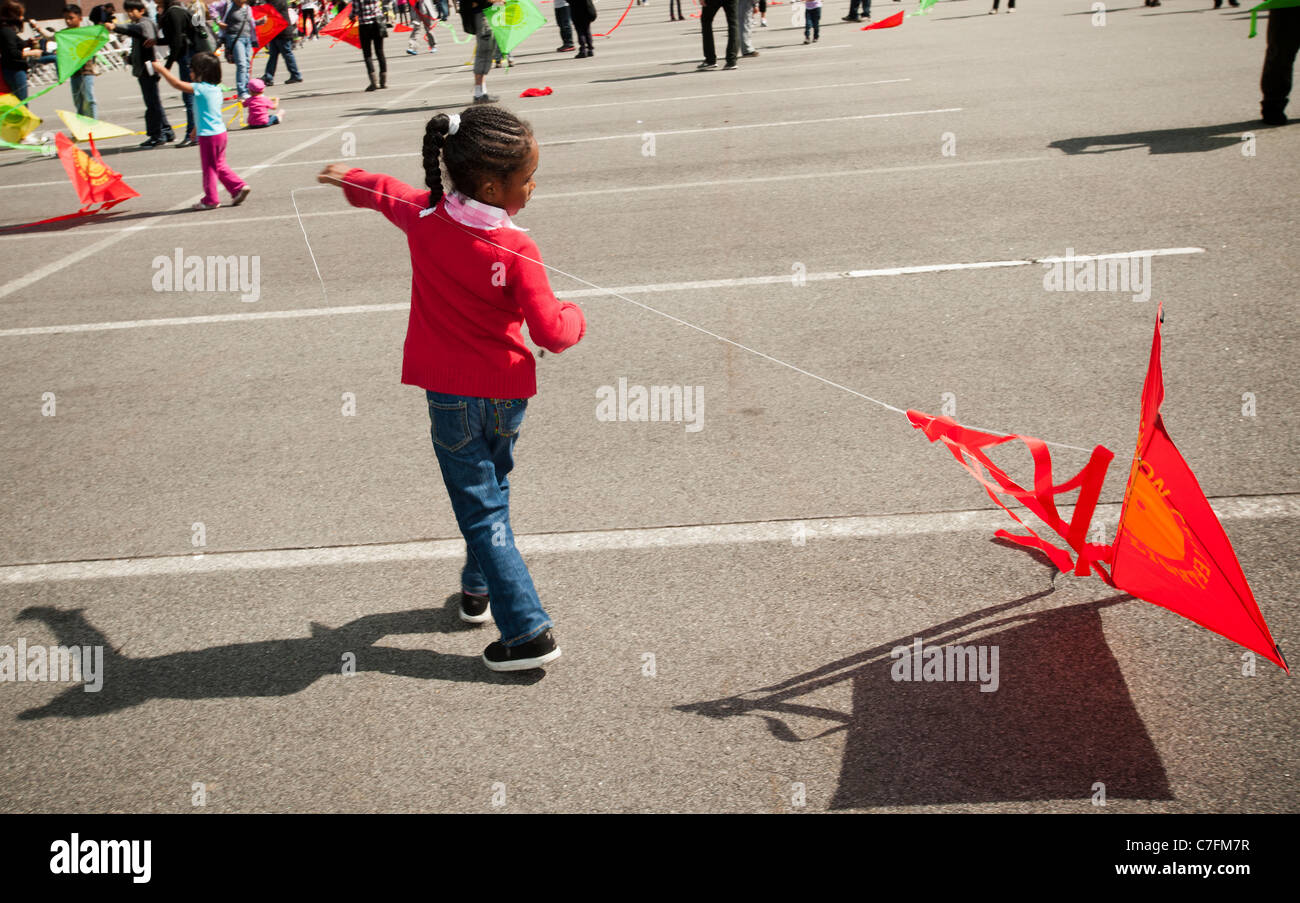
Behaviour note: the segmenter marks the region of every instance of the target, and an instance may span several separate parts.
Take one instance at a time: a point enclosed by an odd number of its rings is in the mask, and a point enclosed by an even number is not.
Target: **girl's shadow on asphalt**
[[[443,608],[366,615],[335,629],[311,622],[311,636],[232,644],[138,659],[118,653],[107,637],[86,619],[82,609],[65,610],[49,606],[28,607],[18,614],[18,620],[39,620],[55,633],[57,646],[103,646],[103,684],[99,692],[87,692],[81,683],[70,686],[45,705],[20,712],[18,720],[105,715],[155,699],[197,699],[284,696],[305,690],[320,678],[342,673],[345,654],[352,653],[356,673],[371,671],[418,679],[529,685],[543,679],[544,670],[506,673],[489,672],[479,657],[376,645],[384,637],[396,634],[448,633],[474,629],[458,619],[459,594],[451,595]]]

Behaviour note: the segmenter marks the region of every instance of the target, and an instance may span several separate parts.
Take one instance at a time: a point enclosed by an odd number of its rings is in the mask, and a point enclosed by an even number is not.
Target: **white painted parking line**
[[[653,130],[656,137],[688,135],[763,128],[774,128],[892,118],[959,112],[963,108],[940,108],[927,110],[863,114],[802,120],[784,120],[687,129]],[[254,166],[249,171],[293,166],[324,165],[339,161],[339,157],[317,160],[305,160],[280,163],[280,159],[317,142],[331,134],[353,126],[355,119],[329,129],[317,137],[274,157],[271,161]],[[619,140],[644,141],[646,131],[584,137],[548,139],[537,142],[541,147],[562,146]],[[202,170],[180,170],[167,172],[134,174],[131,181],[153,178],[165,178],[198,175]],[[349,162],[354,161],[420,157],[420,152],[407,152],[375,155],[359,155],[347,158]],[[0,191],[62,184],[66,182],[55,181],[4,186],[0,186]],[[5,293],[0,289],[0,298]]]
[[[1057,156],[1007,158],[827,171],[813,170],[765,176],[689,181],[597,189],[586,189],[563,192],[537,192],[531,197],[537,201],[601,195],[663,191],[691,190],[787,181],[856,178],[884,174],[943,169],[959,169],[996,165],[1035,163],[1062,159]],[[61,232],[17,232],[0,236],[0,241],[12,241],[38,238],[49,241],[61,238],[80,240],[87,236],[125,231],[133,227],[99,228],[83,228]],[[295,214],[268,214],[259,216],[220,218],[222,227],[240,223],[265,222],[296,219]],[[302,213],[301,218],[308,218],[363,214],[371,212],[360,208],[347,207],[342,209]],[[173,228],[204,225],[200,220],[178,224]],[[311,161],[317,165],[337,161]],[[374,159],[353,157],[348,160]]]
[[[740,523],[635,528],[517,535],[517,546],[523,554],[536,555],[792,542],[799,535],[806,544],[823,540],[868,539],[976,531],[991,531],[1012,525],[1001,509],[975,509],[951,512],[776,520]],[[373,544],[57,562],[0,566],[0,586],[71,581],[182,576],[242,571],[438,560],[462,560],[464,541],[458,538]],[[1220,497],[1209,501],[1221,519],[1286,519],[1300,517],[1300,495]],[[1097,505],[1095,520],[1113,528],[1119,519],[1119,503]],[[1073,515],[1072,506],[1062,506],[1060,513],[1067,523]]]
[[[0,338],[11,337],[66,334],[143,328],[319,317],[409,310],[409,302],[250,312],[15,328],[0,330]],[[933,264],[844,271],[830,271],[805,274],[802,279],[811,282],[1027,266],[1062,259],[1053,257]],[[624,286],[604,289],[588,289],[556,292],[557,298],[568,299],[600,297],[617,293],[626,295],[792,283],[792,274],[787,274]],[[1205,253],[1203,248],[1182,247],[1105,253],[1098,255],[1077,255],[1071,258],[1074,262],[1137,256],[1176,256]]]

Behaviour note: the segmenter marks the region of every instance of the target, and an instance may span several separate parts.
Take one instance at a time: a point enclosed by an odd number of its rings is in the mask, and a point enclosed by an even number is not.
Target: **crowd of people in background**
[[[126,42],[126,59],[139,85],[145,109],[147,139],[142,146],[157,147],[176,140],[157,91],[160,77],[152,65],[162,47],[166,52],[164,66],[184,82],[191,80],[194,55],[209,51],[234,66],[234,92],[241,104],[250,98],[251,65],[261,18],[256,18],[247,0],[122,0],[109,0],[86,11],[73,2],[62,11],[66,28],[102,23]],[[505,0],[354,0],[349,19],[356,23],[370,91],[383,90],[388,84],[384,42],[391,27],[403,24],[411,29],[405,53],[417,56],[422,43],[430,53],[437,53],[435,27],[459,14],[462,32],[474,40],[474,103],[494,103],[498,99],[487,92],[486,79],[493,68],[512,65],[511,57],[500,52],[486,13]],[[289,85],[304,81],[294,51],[306,40],[319,40],[321,28],[349,7],[345,0],[265,0],[288,24],[265,48],[262,87],[274,86],[280,59],[284,59]],[[0,69],[11,92],[21,100],[27,97],[29,67],[54,61],[51,30],[27,19],[20,0],[0,0]],[[752,29],[767,27],[767,0],[699,0],[703,53],[700,71],[719,68],[713,28],[718,11],[724,13],[727,35],[723,69],[735,70],[739,58],[760,55],[752,40]],[[1273,125],[1287,122],[1284,111],[1291,86],[1293,64],[1300,41],[1300,7],[1274,9],[1269,12],[1265,64],[1261,82],[1264,120]],[[554,20],[562,41],[556,53],[576,52],[576,60],[594,57],[592,25],[597,15],[596,0],[553,0]],[[94,82],[100,67],[92,58],[69,80],[78,114],[96,119]],[[820,39],[823,0],[792,0],[803,7],[804,44],[816,43]],[[849,0],[845,23],[871,23],[871,0]],[[185,93],[186,131],[180,147],[198,144],[192,93]],[[681,0],[665,0],[671,21],[685,21]],[[990,13],[998,13],[1001,0],[993,0]],[[1006,0],[1006,12],[1015,10],[1015,0]],[[1160,0],[1144,0],[1147,6],[1160,6]],[[1213,0],[1215,10],[1225,1]],[[1226,0],[1233,8],[1240,0]]]

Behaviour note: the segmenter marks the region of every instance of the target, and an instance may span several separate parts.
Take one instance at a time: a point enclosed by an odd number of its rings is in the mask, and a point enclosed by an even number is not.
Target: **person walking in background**
[[[668,0],[668,4],[670,13],[670,21],[675,21],[684,20],[684,16],[682,10],[681,0]]]
[[[562,36],[562,43],[556,52],[570,52],[574,50],[573,40],[572,19],[567,0],[555,0],[554,7],[556,22]]]
[[[290,22],[290,15],[287,0],[266,0],[287,23],[285,28],[269,42],[267,62],[262,80],[266,86],[273,85],[279,56],[284,57],[290,76],[286,84],[296,84],[304,81],[298,68],[293,50],[294,43],[297,37],[296,27]]]
[[[422,28],[424,31],[425,37],[430,53],[437,53],[434,29],[437,23],[437,11],[433,0],[416,0],[413,10],[414,14],[414,24],[406,51],[409,55],[418,55],[418,38]]]
[[[1292,86],[1294,62],[1300,45],[1300,7],[1270,8],[1267,27],[1265,60],[1261,76],[1261,87],[1262,95],[1261,112],[1264,123],[1271,125],[1285,125],[1289,121],[1285,111]]]
[[[751,36],[752,30],[754,0],[737,0],[737,14],[739,26],[741,55],[745,57],[756,57],[760,54],[753,45]]]
[[[304,0],[299,5],[299,29],[304,41],[317,39],[317,31],[316,14],[318,6],[318,0]]]
[[[1015,8],[1015,0],[1008,0],[1007,5],[1007,12],[1010,13],[1014,12]],[[997,14],[999,7],[999,0],[993,0],[993,6],[989,14]],[[1155,6],[1159,5],[1160,0],[1146,0],[1145,6]]]
[[[820,24],[822,1],[818,0],[805,0],[805,8],[804,45],[819,41]]]
[[[236,69],[236,88],[238,97],[241,101],[248,96],[247,87],[252,49],[252,39],[255,32],[256,24],[245,0],[230,0],[222,18],[224,44],[226,49],[226,59],[234,64]]]
[[[168,47],[168,55],[164,63],[165,68],[170,69],[175,62],[179,81],[192,82],[190,64],[195,51],[192,45],[193,25],[193,13],[179,0],[165,0],[165,8],[160,26],[163,38],[160,42]],[[186,113],[186,129],[184,139],[176,146],[182,148],[197,145],[196,121],[194,117],[193,92],[182,92]]]
[[[379,88],[387,88],[387,68],[383,48],[383,43],[386,32],[386,21],[379,0],[355,0],[349,20],[358,22],[361,47],[369,81],[367,92],[373,91]],[[378,60],[378,82],[377,84],[374,57]]]
[[[142,0],[124,0],[123,6],[130,21],[127,25],[112,25],[114,33],[130,37],[132,42],[130,60],[133,75],[137,78],[145,105],[146,131],[149,137],[139,146],[153,148],[176,140],[162,104],[158,87],[159,76],[152,65],[156,60],[154,48],[159,36],[157,26],[146,14],[146,8]]]
[[[486,92],[486,77],[492,68],[494,54],[497,50],[497,43],[487,22],[484,13],[489,7],[504,0],[459,0],[458,9],[462,19],[462,25],[467,35],[474,34],[476,39],[473,61],[474,86],[473,103],[495,103],[498,98]]]
[[[871,0],[850,0],[850,10],[848,15],[843,17],[842,21],[851,22],[870,21],[870,6]],[[862,10],[859,16],[859,6]]]
[[[588,58],[594,56],[594,47],[592,39],[591,23],[596,17],[596,8],[593,0],[571,0],[569,7],[574,28],[577,34],[579,52],[575,55],[575,59]]]
[[[726,17],[727,29],[726,62],[724,70],[736,69],[739,43],[739,24],[737,20],[737,4],[732,0],[703,0],[701,19],[704,61],[696,68],[700,70],[711,70],[717,68],[716,48],[713,31],[713,22],[720,8]]]

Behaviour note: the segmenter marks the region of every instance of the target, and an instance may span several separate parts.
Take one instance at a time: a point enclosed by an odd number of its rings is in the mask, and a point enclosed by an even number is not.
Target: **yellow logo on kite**
[[[114,174],[101,162],[92,158],[81,150],[76,149],[76,165],[78,172],[87,183],[96,188],[102,187],[112,181]]]
[[[1132,533],[1153,552],[1169,560],[1182,561],[1185,557],[1184,529],[1165,499],[1169,492],[1146,461],[1139,461],[1134,470],[1130,485],[1130,506],[1125,526]]]

